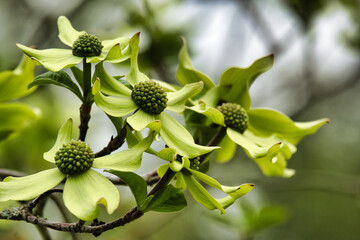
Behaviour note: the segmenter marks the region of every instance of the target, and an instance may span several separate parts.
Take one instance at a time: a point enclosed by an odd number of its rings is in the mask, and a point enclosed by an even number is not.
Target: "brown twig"
[[[91,116],[90,117],[91,108],[91,104],[83,103],[80,108],[80,125],[79,127],[80,131],[79,140],[84,141],[86,137],[87,131],[89,127],[88,128],[88,124],[90,120]]]
[[[95,158],[107,155],[121,147],[125,141],[126,135],[127,134],[126,125],[120,130],[120,131],[116,137],[115,138],[111,137],[111,139],[106,147],[105,147],[100,151],[95,154]]]

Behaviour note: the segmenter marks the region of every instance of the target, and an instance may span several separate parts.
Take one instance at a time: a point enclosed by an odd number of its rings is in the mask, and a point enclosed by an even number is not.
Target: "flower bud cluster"
[[[155,115],[159,114],[164,111],[167,106],[167,95],[163,87],[162,87],[157,83],[153,81],[145,81],[135,85],[132,91],[131,96],[133,100],[141,109],[147,113]]]
[[[65,174],[72,175],[79,174],[84,172],[91,168],[94,160],[94,154],[89,145],[81,141],[71,140],[69,143],[65,144],[56,152],[55,157],[55,163],[61,172]]]
[[[200,157],[198,157],[190,159],[190,168],[194,170],[199,171],[200,167]]]
[[[231,128],[241,133],[242,133],[247,129],[249,121],[248,116],[245,109],[242,108],[239,104],[233,103],[224,103],[220,106],[218,106],[218,110],[224,115],[224,118],[226,126]]]
[[[89,34],[85,33],[85,34],[79,36],[79,38],[73,43],[72,52],[74,56],[83,57],[87,57],[100,56],[103,46],[100,41],[96,36]]]

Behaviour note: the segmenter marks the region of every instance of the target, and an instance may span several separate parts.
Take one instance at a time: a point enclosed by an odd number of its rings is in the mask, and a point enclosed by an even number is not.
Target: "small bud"
[[[220,106],[218,106],[218,110],[224,115],[224,118],[226,126],[231,128],[241,133],[243,133],[247,128],[249,123],[248,116],[245,109],[242,108],[239,104],[233,103],[224,103]]]
[[[153,81],[144,81],[134,86],[131,95],[134,102],[144,111],[150,114],[155,115],[159,114],[164,111],[167,106],[167,95],[163,87],[162,87],[157,83]]]
[[[81,141],[71,140],[69,143],[65,144],[59,149],[55,155],[55,163],[61,172],[65,174],[72,175],[79,174],[84,172],[91,168],[93,161],[95,156],[89,146],[85,143]]]
[[[72,52],[74,56],[83,57],[87,57],[100,56],[103,46],[100,41],[96,36],[85,33],[85,34],[79,36],[79,38],[73,43]]]
[[[190,161],[190,168],[194,170],[199,171],[200,165],[200,157],[196,157],[196,158],[189,159]]]

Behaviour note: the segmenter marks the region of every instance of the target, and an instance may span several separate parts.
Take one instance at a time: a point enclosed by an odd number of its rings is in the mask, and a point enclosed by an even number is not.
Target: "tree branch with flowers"
[[[67,18],[62,16],[58,18],[59,39],[72,49],[52,49],[40,50],[16,44],[27,55],[17,69],[0,73],[0,103],[1,140],[25,127],[28,121],[35,121],[36,115],[29,107],[5,102],[34,92],[36,86],[50,84],[66,88],[82,101],[79,111],[80,124],[78,133],[73,132],[73,121],[70,117],[60,128],[54,146],[43,155],[44,160],[54,164],[53,168],[26,176],[11,170],[0,169],[0,176],[5,179],[0,183],[0,202],[8,202],[9,207],[0,212],[0,219],[24,221],[43,227],[66,232],[91,233],[97,236],[106,231],[130,223],[150,211],[167,212],[179,211],[188,205],[183,192],[188,190],[195,200],[210,210],[218,209],[220,213],[254,188],[254,184],[246,183],[236,186],[225,186],[205,173],[212,160],[226,162],[233,158],[238,144],[267,176],[291,177],[296,170],[286,168],[287,162],[296,151],[296,146],[305,136],[315,133],[328,119],[305,122],[294,122],[285,115],[273,109],[252,109],[249,89],[257,77],[272,67],[275,56],[269,55],[257,60],[248,68],[232,67],[223,71],[218,86],[207,76],[194,68],[188,54],[185,39],[179,53],[179,66],[176,75],[179,85],[174,85],[150,78],[140,71],[138,66],[139,32],[130,37],[122,37],[101,41],[95,36],[82,31],[75,30]],[[86,141],[93,102],[108,116],[118,132],[99,152],[94,153]],[[67,210],[77,218],[78,222],[54,222],[36,214],[36,208],[54,194],[61,194]],[[120,204],[120,196],[116,185],[128,185],[137,204],[123,216],[115,216],[112,222],[104,222],[98,219],[101,203],[109,214],[113,214]],[[165,162],[154,171],[142,177],[133,172],[140,168],[144,152],[151,154]],[[123,78],[111,76],[104,67],[103,62],[118,63],[130,60],[130,68]],[[217,199],[208,192],[204,185],[223,191],[225,197]],[[34,78],[34,63],[41,65],[49,71]],[[154,141],[164,141],[163,149],[156,151],[150,147]],[[183,117],[186,126],[181,125],[168,111]],[[129,149],[115,152],[126,142]],[[21,207],[10,206],[17,201],[21,201]],[[70,67],[73,77],[63,70]],[[75,66],[82,63],[82,69]],[[153,186],[149,193],[148,186]]]

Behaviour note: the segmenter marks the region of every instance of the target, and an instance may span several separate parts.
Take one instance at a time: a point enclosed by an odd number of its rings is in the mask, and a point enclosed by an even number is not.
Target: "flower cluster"
[[[32,59],[38,62],[51,72],[46,74],[46,79],[41,78],[35,85],[44,84],[55,84],[71,90],[90,106],[94,103],[109,116],[117,129],[126,130],[126,139],[129,149],[99,157],[96,157],[88,144],[73,137],[72,128],[72,119],[67,120],[60,129],[54,146],[43,156],[45,160],[55,164],[54,168],[24,177],[7,177],[0,185],[0,201],[19,200],[30,200],[59,185],[64,184],[63,197],[65,205],[78,219],[87,221],[94,220],[99,214],[98,204],[103,204],[110,215],[118,208],[120,198],[118,190],[110,180],[93,169],[105,169],[119,176],[131,187],[137,185],[134,193],[137,203],[138,210],[179,211],[186,203],[176,206],[164,202],[167,198],[159,195],[149,196],[142,178],[132,173],[140,167],[144,151],[169,162],[157,168],[160,178],[170,171],[175,175],[176,183],[177,190],[162,191],[183,201],[183,194],[177,193],[187,188],[195,200],[209,209],[219,209],[221,213],[237,199],[252,190],[253,184],[244,184],[232,187],[222,185],[202,172],[202,164],[207,160],[210,153],[215,150],[217,160],[224,162],[232,158],[235,152],[236,145],[240,145],[268,176],[290,177],[295,171],[286,168],[286,162],[296,150],[295,145],[304,137],[313,133],[328,120],[324,119],[304,123],[294,122],[283,114],[271,109],[250,109],[251,101],[248,90],[258,75],[270,69],[273,63],[272,55],[257,60],[248,68],[229,68],[223,72],[218,87],[204,74],[194,69],[188,56],[185,43],[180,52],[180,62],[177,74],[177,78],[182,87],[172,85],[150,78],[140,71],[138,66],[139,34],[134,34],[131,38],[123,37],[101,41],[96,36],[74,29],[66,17],[62,16],[58,18],[59,39],[72,49],[55,49],[37,50],[18,44],[19,48]],[[130,68],[124,80],[111,76],[105,70],[103,62],[117,63],[130,59]],[[226,198],[216,199],[200,184],[198,180],[227,194]],[[83,97],[78,87],[64,71],[59,71],[65,68],[71,68],[78,84],[84,91]],[[150,148],[154,140],[159,140],[159,136],[164,141],[164,148],[158,152]],[[179,123],[168,111],[178,114],[185,114],[186,127]],[[72,67],[83,61],[84,70]],[[97,63],[91,78],[91,63]],[[145,139],[142,133],[145,128],[150,129]],[[215,131],[210,142],[208,136]]]

